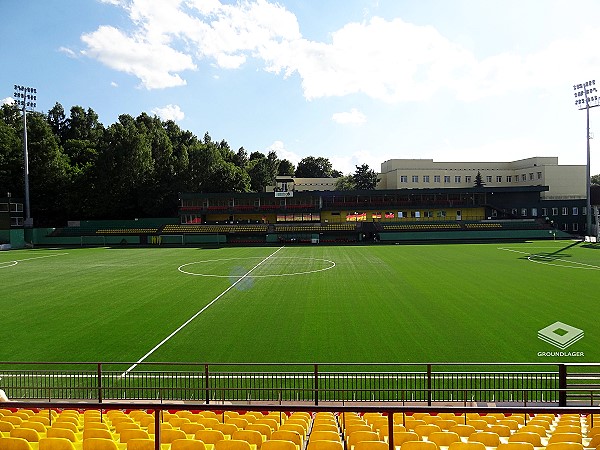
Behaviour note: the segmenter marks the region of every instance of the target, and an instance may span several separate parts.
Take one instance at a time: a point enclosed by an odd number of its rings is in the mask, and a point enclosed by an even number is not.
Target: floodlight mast
[[[33,227],[33,220],[30,213],[29,177],[28,147],[27,130],[27,123],[26,114],[28,109],[32,111],[35,109],[37,100],[37,89],[35,88],[15,84],[13,96],[16,104],[21,107],[23,115],[23,142],[24,164],[24,180],[25,202],[25,211],[26,215],[24,223],[24,226],[29,228]]]
[[[586,134],[587,154],[586,177],[586,236],[592,236],[592,218],[590,185],[591,187],[590,154],[590,124],[589,109],[592,107],[600,106],[600,100],[594,79],[583,83],[573,85],[575,100],[575,104],[579,110],[586,109]]]

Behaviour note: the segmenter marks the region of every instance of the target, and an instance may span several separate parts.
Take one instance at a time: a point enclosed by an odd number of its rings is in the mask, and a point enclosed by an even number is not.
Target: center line
[[[125,376],[164,344],[186,326],[207,309],[248,276],[257,268],[270,259],[284,247],[282,246],[274,252],[261,261],[242,276],[209,303],[196,313],[159,343],[135,363],[129,367],[126,371],[121,374],[121,378]]]

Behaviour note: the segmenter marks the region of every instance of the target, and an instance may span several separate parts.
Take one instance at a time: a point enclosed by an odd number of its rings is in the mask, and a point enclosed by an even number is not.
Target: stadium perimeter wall
[[[487,230],[483,231],[475,230],[470,231],[442,231],[438,232],[434,231],[422,232],[388,232],[380,233],[380,239],[382,242],[391,241],[421,241],[425,240],[430,241],[454,241],[458,240],[463,241],[502,240],[543,239],[548,239],[554,236],[547,230],[503,230],[493,231]],[[561,239],[572,238],[570,234],[557,230],[551,230],[555,232],[555,237]]]

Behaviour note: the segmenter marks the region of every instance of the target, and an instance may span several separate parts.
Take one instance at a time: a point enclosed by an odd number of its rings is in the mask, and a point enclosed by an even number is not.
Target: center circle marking
[[[336,266],[335,262],[326,259],[318,258],[286,257],[275,257],[267,259],[270,261],[273,260],[284,260],[282,259],[295,260],[320,261],[327,264],[328,266],[318,269],[296,272],[275,274],[255,275],[252,272],[249,276],[253,278],[259,278],[278,277],[304,275],[314,273],[321,272],[332,269]],[[198,276],[221,278],[243,278],[247,275],[234,275],[230,274],[224,275],[203,273],[199,273],[187,270],[186,267],[214,262],[253,260],[262,260],[265,258],[259,257],[248,257],[244,258],[233,258],[215,259],[192,262],[184,264],[178,267],[178,271],[187,275]]]

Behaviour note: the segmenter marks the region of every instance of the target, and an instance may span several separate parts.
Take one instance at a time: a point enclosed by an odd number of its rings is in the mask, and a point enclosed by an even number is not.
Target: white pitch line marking
[[[135,363],[126,370],[121,376],[122,377],[126,376],[130,372],[153,353],[174,336],[197,317],[201,314],[233,288],[252,273],[257,268],[263,264],[285,247],[282,246],[257,264],[242,276],[239,278],[225,290],[205,306],[186,321],[154,347]]]
[[[20,262],[28,261],[37,259],[54,257],[59,256],[67,255],[69,253],[58,253],[60,254],[56,254],[40,256],[9,261],[0,262],[0,269],[9,267],[13,267],[15,266]]]

